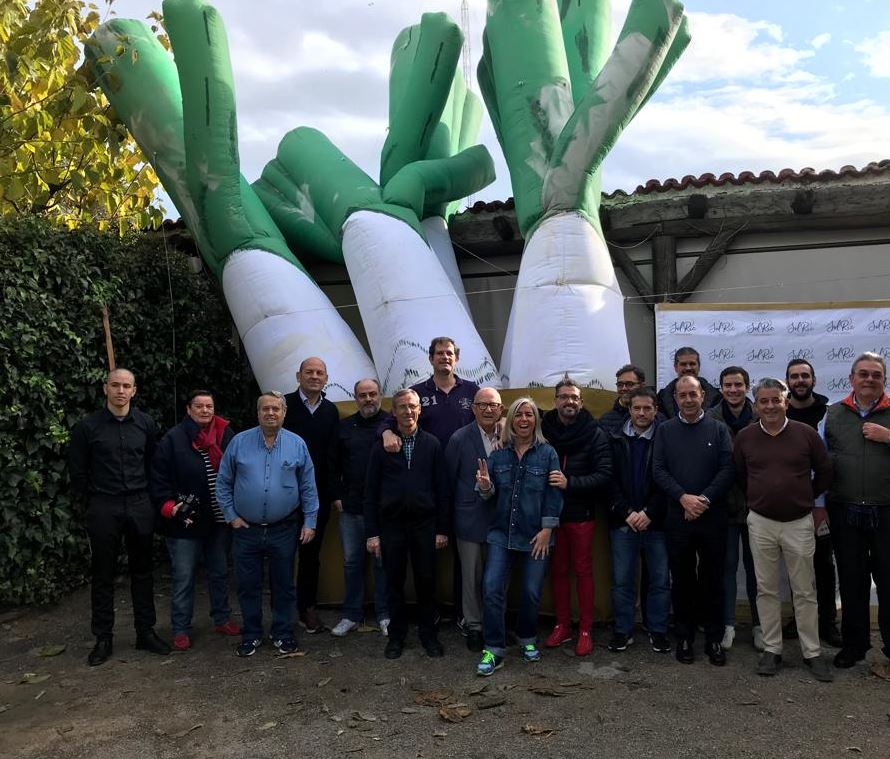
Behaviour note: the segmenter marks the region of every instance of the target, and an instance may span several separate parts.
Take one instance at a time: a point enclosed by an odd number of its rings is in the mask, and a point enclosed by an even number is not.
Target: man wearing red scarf
[[[239,635],[241,629],[231,621],[228,584],[228,557],[231,540],[231,531],[216,501],[216,478],[223,452],[233,436],[228,421],[215,415],[214,398],[208,390],[194,390],[189,396],[183,421],[167,433],[161,441],[152,463],[151,494],[163,517],[163,527],[171,560],[172,577],[171,600],[171,623],[174,649],[186,650],[192,646],[192,622],[195,578],[198,565],[203,557],[208,579],[211,614],[216,631],[225,635]]]

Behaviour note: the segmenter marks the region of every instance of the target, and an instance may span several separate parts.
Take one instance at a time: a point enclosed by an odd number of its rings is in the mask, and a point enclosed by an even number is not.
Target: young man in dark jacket
[[[380,384],[374,377],[360,380],[355,384],[354,394],[358,412],[341,421],[335,448],[334,477],[332,483],[334,509],[338,510],[341,541],[344,555],[344,582],[345,590],[341,619],[332,630],[333,635],[340,637],[357,628],[362,621],[364,608],[366,543],[363,496],[370,453],[377,437],[376,429],[384,415],[381,409]],[[385,572],[380,557],[374,557],[374,599],[375,613],[382,635],[387,636],[390,618],[388,608]]]
[[[608,649],[616,652],[625,650],[633,641],[638,560],[643,556],[648,577],[648,591],[641,603],[645,604],[644,614],[648,628],[650,644],[655,652],[666,653],[671,649],[667,636],[667,624],[670,605],[670,587],[667,551],[663,529],[665,505],[663,496],[657,488],[652,475],[653,439],[659,424],[656,393],[650,388],[639,388],[631,393],[628,419],[622,428],[611,435],[613,470],[610,516],[613,580],[614,633]]]
[[[567,376],[555,386],[555,408],[543,415],[542,433],[556,451],[560,462],[561,471],[549,473],[549,483],[563,491],[563,504],[550,571],[556,614],[556,625],[544,645],[555,648],[571,639],[570,566],[576,577],[580,616],[576,655],[583,656],[591,653],[593,646],[592,632],[594,604],[594,586],[592,566],[592,549],[596,505],[607,505],[610,479],[612,474],[611,453],[607,436],[583,406],[580,386]]]
[[[435,617],[435,551],[447,546],[450,519],[449,494],[443,453],[439,442],[434,436],[419,429],[420,400],[415,390],[399,390],[393,397],[392,405],[402,443],[400,451],[391,453],[384,450],[382,441],[376,442],[371,452],[364,496],[364,515],[368,551],[382,558],[387,580],[391,621],[385,656],[392,660],[401,656],[408,626],[404,595],[404,586],[409,555],[411,561],[419,610],[418,632],[421,643],[430,657],[443,656],[443,649],[437,635]]]

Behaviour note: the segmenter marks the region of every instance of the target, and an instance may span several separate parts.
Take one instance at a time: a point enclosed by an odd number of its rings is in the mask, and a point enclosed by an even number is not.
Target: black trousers
[[[830,534],[816,537],[816,545],[814,557],[814,568],[817,594],[819,626],[822,631],[833,626],[837,620],[835,567],[832,546],[832,538]]]
[[[724,570],[727,536],[726,518],[717,518],[707,513],[702,517],[688,522],[676,515],[669,517],[665,525],[665,532],[672,583],[671,589],[676,633],[679,639],[692,642],[695,637],[696,626],[700,621],[704,625],[706,642],[713,643],[722,641],[724,629],[723,620]]]
[[[884,647],[890,648],[890,506],[880,507],[878,524],[875,530],[865,530],[849,524],[846,518],[847,508],[845,504],[828,502],[832,538],[837,565],[842,612],[842,636],[844,645],[864,652],[870,648],[870,595],[872,578],[876,586],[879,606],[878,621]]]
[[[318,586],[320,570],[320,557],[325,531],[330,515],[330,503],[320,504],[316,522],[316,533],[314,539],[308,543],[299,547],[297,565],[297,603],[298,613],[303,614],[307,609],[316,607],[317,602]]]
[[[397,518],[381,519],[380,528],[382,559],[387,581],[390,617],[389,638],[404,642],[408,627],[404,588],[407,572],[407,564],[410,556],[418,605],[418,633],[421,641],[436,638],[435,618],[436,610],[436,581],[435,570],[436,556],[435,539],[436,533],[434,515],[420,515],[406,511]]]
[[[138,634],[154,627],[156,620],[153,592],[153,535],[156,515],[147,495],[143,494],[123,496],[90,495],[86,516],[86,524],[91,550],[91,577],[92,633],[97,636],[111,636],[114,628],[114,584],[122,542],[126,545],[135,628]]]

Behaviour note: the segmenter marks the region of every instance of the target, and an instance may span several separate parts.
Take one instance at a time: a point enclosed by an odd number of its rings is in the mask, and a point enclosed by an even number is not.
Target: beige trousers
[[[780,561],[784,560],[793,595],[794,611],[802,654],[805,659],[818,657],[821,653],[818,629],[818,610],[813,560],[815,549],[815,536],[812,516],[808,515],[790,522],[781,522],[764,517],[752,511],[748,513],[747,521],[757,583],[757,606],[762,629],[765,651],[776,654],[782,654],[782,637],[780,579]]]

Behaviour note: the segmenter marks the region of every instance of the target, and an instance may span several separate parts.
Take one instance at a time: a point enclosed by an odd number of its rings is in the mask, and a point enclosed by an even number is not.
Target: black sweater
[[[298,391],[285,395],[287,410],[283,427],[301,437],[307,445],[315,471],[316,483],[321,508],[327,508],[333,500],[331,482],[333,475],[331,464],[334,460],[333,450],[336,443],[340,419],[338,409],[334,403],[324,398],[314,413],[309,413]]]
[[[419,522],[431,517],[435,519],[437,534],[448,534],[450,530],[450,492],[448,487],[444,455],[438,440],[435,436],[418,429],[410,469],[403,451],[392,453],[386,452],[381,441],[375,442],[370,454],[364,492],[364,508],[366,537],[380,537],[380,522],[394,521]]]
[[[384,411],[378,411],[375,415],[367,419],[356,413],[340,422],[337,441],[334,447],[335,460],[333,465],[334,477],[332,484],[332,500],[341,500],[344,513],[363,514],[363,495],[370,454],[377,437],[377,428],[386,415]]]

